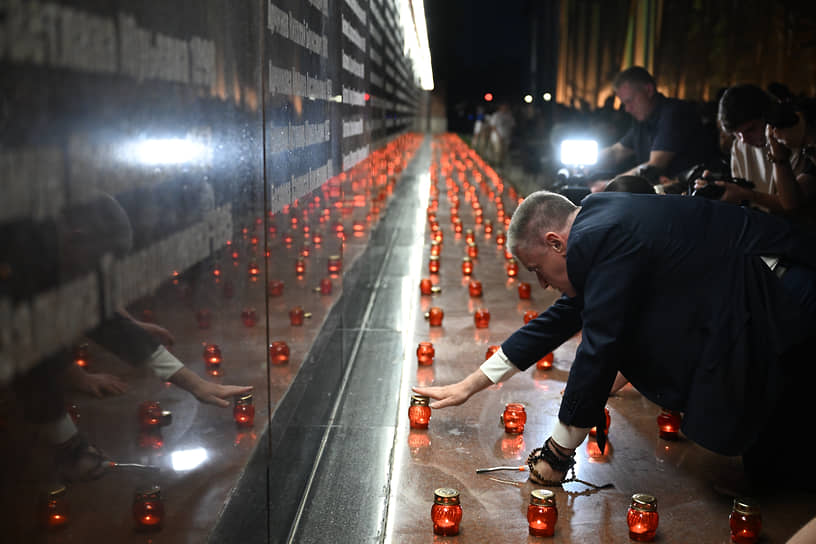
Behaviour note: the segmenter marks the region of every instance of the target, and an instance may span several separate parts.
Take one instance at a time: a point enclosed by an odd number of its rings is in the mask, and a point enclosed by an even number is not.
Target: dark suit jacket
[[[816,239],[774,216],[700,198],[603,193],[588,196],[574,222],[568,239],[567,272],[578,294],[573,298],[561,297],[552,307],[503,342],[502,349],[513,363],[523,370],[583,328],[582,339],[572,366],[559,413],[562,423],[586,428],[596,424],[618,369],[646,397],[663,407],[684,412],[683,431],[686,436],[713,451],[730,455],[742,453],[756,438],[786,379],[795,379],[796,370],[781,355],[813,333],[813,322],[759,256],[783,256],[786,260],[816,268]]]

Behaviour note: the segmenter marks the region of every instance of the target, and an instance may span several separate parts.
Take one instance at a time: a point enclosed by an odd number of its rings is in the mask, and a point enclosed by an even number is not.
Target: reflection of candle
[[[260,269],[256,262],[251,262],[248,266],[248,272],[250,279],[257,279],[260,273]]]
[[[480,308],[475,311],[474,316],[474,322],[476,328],[487,328],[489,325],[490,317],[490,313],[488,309]]]
[[[460,503],[458,490],[450,488],[437,488],[434,493],[434,504],[431,510],[431,518],[433,522],[433,529],[435,534],[443,536],[452,536],[459,533],[459,527],[462,517],[462,509]]]
[[[758,541],[761,530],[761,514],[759,506],[748,499],[739,498],[734,500],[732,512],[729,517],[729,522],[731,533],[731,540],[739,544],[752,544]]]
[[[558,516],[554,491],[545,489],[538,489],[531,491],[530,502],[527,512],[527,516],[530,535],[547,537],[554,536],[555,526]]]
[[[139,406],[138,412],[140,429],[144,431],[148,431],[169,425],[172,421],[172,413],[169,411],[162,411],[159,401],[144,401]]]
[[[611,419],[610,414],[608,408],[604,407],[605,419],[605,427],[604,431],[605,435],[608,435]],[[592,436],[597,436],[597,427],[593,426],[590,430],[589,435]]]
[[[517,434],[513,435],[503,435],[501,439],[501,451],[504,458],[513,459],[517,459],[521,458],[522,453],[526,448],[526,444],[522,434]]]
[[[418,365],[430,365],[434,362],[435,352],[434,345],[430,342],[419,342],[416,352],[417,354]]]
[[[414,429],[427,429],[431,415],[431,410],[429,406],[429,397],[416,394],[413,394],[411,398],[408,415],[409,419],[410,427]]]
[[[657,501],[654,496],[646,494],[639,493],[632,496],[632,501],[629,509],[627,513],[627,522],[629,529],[629,535],[630,539],[641,542],[650,541],[654,539],[659,520],[659,515],[657,511]]]
[[[209,329],[211,325],[211,320],[212,314],[210,310],[206,309],[199,309],[196,313],[196,318],[199,329]]]
[[[254,327],[257,322],[257,311],[253,308],[245,308],[241,313],[241,317],[243,324],[247,327]]]
[[[68,503],[66,499],[66,486],[60,486],[48,491],[44,499],[44,516],[45,526],[51,530],[58,529],[66,526],[69,520],[69,512]]]
[[[524,430],[527,418],[525,407],[519,403],[507,403],[502,416],[502,420],[505,428],[505,432],[511,434],[521,434]]]
[[[76,365],[85,368],[88,364],[88,345],[86,342],[75,347],[74,352],[74,361]]]
[[[142,528],[160,528],[163,522],[164,514],[164,507],[159,486],[155,486],[147,490],[136,492],[133,503],[132,511],[134,519],[137,525]]]
[[[217,376],[221,375],[220,365],[222,361],[222,357],[220,349],[217,344],[206,344],[203,355],[207,371],[210,375]]]
[[[233,417],[236,424],[240,427],[252,427],[254,423],[255,409],[253,402],[253,395],[250,393],[236,396],[233,411]]]

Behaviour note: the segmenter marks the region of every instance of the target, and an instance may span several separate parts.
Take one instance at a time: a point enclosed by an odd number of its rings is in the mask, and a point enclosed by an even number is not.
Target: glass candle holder
[[[233,298],[234,294],[234,286],[232,282],[230,281],[225,281],[223,287],[223,291],[222,291],[224,298],[230,299]]]
[[[554,354],[551,352],[536,362],[536,368],[539,370],[548,370],[552,369],[554,361]]]
[[[273,341],[269,347],[269,354],[271,363],[275,365],[283,365],[289,363],[290,349],[285,341]]]
[[[470,276],[473,271],[473,263],[470,257],[464,257],[462,261],[462,274],[465,276]]]
[[[631,540],[642,542],[653,541],[658,527],[659,517],[657,509],[657,500],[654,496],[647,494],[639,493],[632,496],[631,504],[627,513],[627,522],[629,529],[629,536]]]
[[[511,258],[512,259],[507,260],[506,267],[506,273],[508,277],[513,277],[517,276],[518,272],[518,264],[515,259]]]
[[[431,230],[432,231],[434,232],[440,229],[439,224],[436,218],[431,219],[430,217],[429,220],[429,226]]]
[[[677,440],[680,427],[682,420],[681,416],[679,412],[663,409],[657,417],[657,423],[659,431],[659,438],[666,440]]]
[[[253,401],[253,396],[250,392],[242,395],[236,396],[233,409],[233,418],[237,426],[246,428],[254,426],[255,409]]]
[[[257,322],[257,311],[253,308],[245,308],[241,313],[241,317],[243,325],[249,328],[254,327]]]
[[[212,316],[212,312],[207,309],[199,309],[196,313],[196,318],[197,324],[199,329],[205,330],[210,328],[211,324]]]
[[[458,217],[453,223],[453,228],[455,233],[461,233],[463,230],[462,222]]]
[[[422,278],[420,282],[420,291],[422,295],[432,295],[432,289],[433,285],[431,280],[426,278]]]
[[[471,279],[468,286],[469,294],[470,297],[482,297],[482,284],[480,281]]]
[[[467,244],[467,255],[472,259],[476,259],[478,256],[478,246],[474,243],[472,242]]]
[[[431,244],[430,251],[430,255],[433,256],[439,256],[441,252],[441,243],[437,241],[432,241]]]
[[[428,266],[429,273],[434,274],[438,274],[440,267],[440,256],[430,256]]]
[[[475,235],[473,229],[469,228],[465,230],[465,241],[467,245],[475,243]]]
[[[295,264],[295,271],[296,275],[301,276],[305,273],[306,269],[306,263],[304,259],[300,257],[296,259]]]
[[[429,406],[430,399],[426,396],[416,394],[412,395],[408,413],[410,428],[417,429],[427,429],[429,424],[429,420],[431,416],[431,409]]]
[[[537,312],[533,310],[528,310],[523,314],[523,318],[524,324],[526,324],[537,317],[538,317],[538,312]]]
[[[489,345],[486,351],[485,356],[485,360],[489,359],[500,347],[499,345]]]
[[[487,219],[486,219],[483,226],[485,234],[491,234],[493,231],[493,225],[491,220]]]
[[[452,536],[459,534],[459,527],[462,517],[462,509],[460,503],[458,490],[450,488],[437,488],[434,493],[434,503],[431,509],[431,516],[434,534],[442,536]]]
[[[417,355],[417,360],[419,365],[429,365],[433,364],[435,355],[435,350],[433,344],[430,342],[419,342],[416,353]]]
[[[145,490],[135,492],[132,508],[132,513],[137,527],[145,529],[157,529],[162,526],[164,519],[164,506],[159,486],[155,486]]]
[[[138,418],[139,426],[142,431],[148,431],[157,430],[172,423],[172,413],[161,409],[159,401],[145,401],[139,404],[138,413]]]
[[[511,434],[519,434],[523,433],[527,418],[525,407],[519,403],[508,403],[502,415],[501,420],[504,424],[505,432]]]
[[[740,544],[752,544],[758,542],[761,529],[761,514],[759,506],[752,499],[739,498],[734,500],[731,514],[729,516],[729,522],[731,534],[731,541]]]
[[[444,238],[443,232],[441,229],[431,233],[431,240],[440,243],[442,243]]]
[[[338,255],[332,255],[328,257],[328,262],[327,266],[329,274],[339,274],[342,268],[342,258]]]
[[[311,314],[304,311],[302,307],[296,306],[289,310],[290,324],[293,326],[302,326],[305,318],[311,317]]]
[[[210,375],[217,376],[221,375],[221,369],[222,357],[220,349],[217,344],[206,344],[202,355],[205,362],[205,366],[207,371]]]
[[[431,307],[426,315],[426,319],[428,319],[430,326],[441,326],[444,315],[444,313],[442,309],[438,307]]]
[[[45,494],[42,500],[42,513],[44,526],[49,530],[56,530],[64,527],[70,522],[70,516],[69,505],[66,496],[67,489],[63,484],[48,490]]]
[[[536,489],[530,492],[530,503],[527,510],[527,517],[530,535],[535,536],[549,537],[554,535],[558,514],[555,495],[553,491],[546,489]]]
[[[604,431],[605,435],[608,435],[611,419],[609,410],[605,406],[604,410],[605,416],[605,429]],[[591,436],[597,436],[597,427],[594,426],[590,429],[589,434]]]
[[[478,308],[474,313],[474,322],[476,328],[488,328],[490,319],[490,314],[489,310],[482,308]]]
[[[269,296],[277,297],[283,295],[284,286],[284,282],[279,280],[271,280],[268,285],[268,292]]]
[[[506,240],[506,236],[503,230],[500,230],[496,232],[496,236],[495,237],[497,246],[502,246],[505,244]]]
[[[88,366],[88,344],[86,343],[75,346],[73,355],[74,357],[74,363],[78,366],[84,368]]]
[[[333,286],[331,278],[323,278],[320,282],[318,289],[321,295],[331,295],[333,290]]]
[[[518,286],[518,294],[520,299],[531,299],[531,284],[524,282],[520,282]]]
[[[248,264],[248,275],[251,280],[256,280],[260,274],[260,268],[256,262],[252,262]]]

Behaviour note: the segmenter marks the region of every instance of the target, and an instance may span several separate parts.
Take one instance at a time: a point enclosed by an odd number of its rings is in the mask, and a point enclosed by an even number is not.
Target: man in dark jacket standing
[[[539,317],[512,334],[481,368],[457,384],[415,389],[435,399],[434,408],[460,404],[476,392],[529,366],[582,329],[582,339],[573,362],[552,436],[532,459],[532,479],[561,480],[571,465],[575,447],[582,442],[590,428],[602,422],[603,409],[617,372],[621,372],[644,396],[663,407],[684,412],[683,431],[688,438],[713,451],[728,455],[742,454],[749,474],[774,476],[780,441],[802,427],[790,410],[803,402],[814,365],[796,355],[813,335],[815,319],[816,239],[776,217],[703,199],[608,193],[588,196],[578,208],[563,197],[542,191],[528,196],[515,212],[508,233],[509,248],[528,270],[535,272],[542,287],[554,286],[564,295]]]

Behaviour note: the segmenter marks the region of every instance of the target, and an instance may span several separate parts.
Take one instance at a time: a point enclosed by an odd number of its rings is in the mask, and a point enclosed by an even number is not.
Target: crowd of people
[[[527,368],[581,330],[582,334],[551,436],[527,458],[532,481],[548,484],[561,482],[574,464],[575,452],[592,427],[605,428],[604,406],[609,395],[628,381],[654,404],[683,414],[684,436],[717,454],[742,456],[748,487],[757,494],[786,485],[816,491],[816,471],[810,463],[797,464],[797,479],[783,482],[777,478],[780,467],[789,459],[785,445],[802,430],[816,371],[810,344],[816,331],[816,235],[812,223],[816,138],[810,102],[772,95],[752,84],[728,87],[719,97],[716,120],[720,136],[711,137],[693,104],[661,95],[651,73],[634,66],[618,74],[613,88],[633,123],[627,133],[600,151],[601,168],[613,168],[618,175],[587,188],[591,193],[577,204],[560,194],[543,190],[529,194],[514,212],[508,231],[508,248],[523,267],[535,274],[542,288],[553,287],[563,294],[551,307],[511,335],[491,357],[459,383],[414,389],[434,399],[432,409],[462,404],[474,394]],[[730,156],[723,166],[722,151]]]

